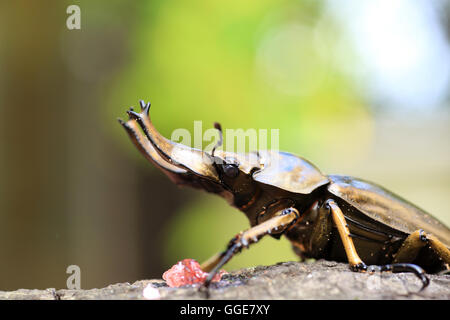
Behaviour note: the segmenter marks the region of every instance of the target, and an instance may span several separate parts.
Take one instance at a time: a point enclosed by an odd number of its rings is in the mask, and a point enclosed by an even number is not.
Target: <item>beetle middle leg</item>
[[[344,215],[339,207],[335,202],[335,201],[330,199],[325,202],[325,207],[329,209],[331,213],[332,219],[335,225],[338,230],[340,238],[344,247],[345,252],[350,266],[354,271],[365,270],[366,266],[361,259],[357,253],[352,239],[350,235],[350,232],[346,221]]]
[[[343,244],[346,255],[352,270],[362,272],[367,271],[371,272],[378,271],[390,271],[394,273],[401,272],[413,272],[422,282],[422,291],[429,283],[429,279],[426,277],[423,269],[416,265],[408,263],[397,263],[378,266],[368,266],[362,261],[357,252],[353,243],[344,215],[339,207],[334,200],[330,199],[325,202],[325,206],[330,210],[333,221],[338,230],[340,238]]]
[[[297,209],[293,208],[288,208],[278,212],[273,218],[272,218],[245,231],[241,232],[230,241],[225,251],[218,254],[209,259],[200,266],[205,271],[211,270],[203,286],[207,288],[215,275],[234,255],[240,252],[244,248],[248,248],[250,244],[258,242],[263,237],[274,232],[278,233],[282,233],[298,219],[299,213]]]

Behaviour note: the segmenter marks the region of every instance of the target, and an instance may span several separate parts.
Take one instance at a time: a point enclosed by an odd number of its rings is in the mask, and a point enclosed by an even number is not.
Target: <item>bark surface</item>
[[[372,274],[352,272],[346,264],[320,260],[312,263],[286,262],[270,266],[261,266],[237,270],[225,275],[219,283],[213,283],[209,289],[210,299],[341,299],[349,300],[360,299],[450,299],[450,275],[428,275],[430,279],[430,285],[420,293],[421,283],[415,275],[408,273],[378,273]],[[188,286],[177,288],[169,288],[163,279],[143,280],[132,283],[118,283],[100,289],[76,290],[57,289],[36,290],[22,289],[15,291],[0,291],[0,299],[37,299],[60,300],[98,299],[145,299],[143,294],[144,288],[150,285],[155,289],[152,293],[161,299],[205,299],[206,295],[193,286]]]

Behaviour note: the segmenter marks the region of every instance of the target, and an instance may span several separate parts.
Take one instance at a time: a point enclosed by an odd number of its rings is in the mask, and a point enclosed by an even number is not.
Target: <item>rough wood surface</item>
[[[224,277],[220,283],[213,284],[210,290],[210,299],[358,299],[450,299],[450,275],[429,275],[431,283],[424,291],[418,292],[421,286],[420,281],[412,274],[403,273],[397,274],[386,273],[376,274],[357,273],[350,271],[347,264],[319,260],[312,263],[289,262],[281,263],[271,266],[262,266],[234,271]],[[199,291],[197,287],[189,286],[178,288],[168,288],[163,280],[142,280],[132,284],[126,283],[115,284],[100,289],[78,290],[57,290],[53,289],[39,290],[22,289],[15,291],[0,291],[0,299],[37,299],[60,300],[95,299],[144,299],[143,292],[144,288],[150,284],[159,291],[160,299],[204,299],[205,295]]]

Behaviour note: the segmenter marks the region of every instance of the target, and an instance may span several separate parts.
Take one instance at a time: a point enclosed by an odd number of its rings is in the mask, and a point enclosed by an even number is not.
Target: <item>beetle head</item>
[[[146,104],[141,100],[141,112],[137,113],[131,109],[127,112],[130,119],[126,122],[120,121],[134,143],[147,159],[154,163],[176,183],[188,185],[219,194],[226,198],[229,202],[242,210],[247,205],[251,203],[260,189],[270,189],[275,190],[271,196],[282,193],[294,193],[307,194],[319,186],[329,182],[327,177],[322,175],[318,169],[303,158],[287,153],[275,151],[267,151],[243,153],[234,153],[216,149],[222,142],[220,125],[214,124],[220,133],[220,140],[211,153],[176,143],[163,137],[156,129],[152,123],[149,115],[150,103]]]

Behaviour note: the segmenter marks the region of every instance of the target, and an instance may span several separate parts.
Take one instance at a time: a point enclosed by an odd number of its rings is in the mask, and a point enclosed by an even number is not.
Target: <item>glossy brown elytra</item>
[[[430,283],[426,273],[434,273],[450,268],[450,229],[435,218],[409,202],[373,183],[349,176],[324,175],[310,162],[293,154],[276,151],[262,151],[243,154],[214,150],[210,153],[173,142],[160,135],[151,122],[149,115],[150,103],[141,102],[141,112],[128,111],[129,118],[127,122],[119,120],[135,145],[144,156],[158,167],[176,184],[190,186],[220,195],[246,215],[249,220],[251,228],[236,235],[229,243],[224,251],[217,254],[202,264],[203,270],[212,272],[205,283],[207,287],[215,273],[237,253],[268,234],[277,239],[283,235],[291,241],[294,250],[302,258],[314,258],[348,262],[353,271],[370,271],[412,272],[421,279],[424,288]]]

